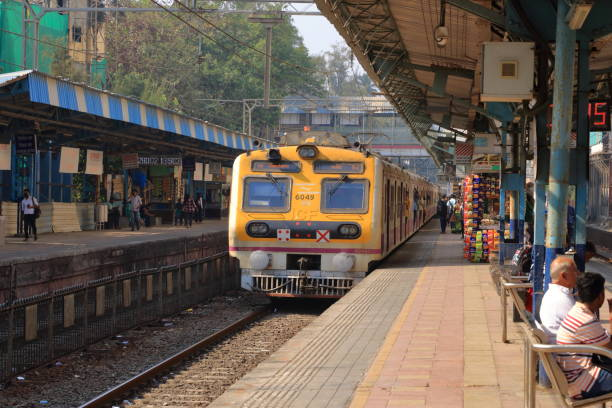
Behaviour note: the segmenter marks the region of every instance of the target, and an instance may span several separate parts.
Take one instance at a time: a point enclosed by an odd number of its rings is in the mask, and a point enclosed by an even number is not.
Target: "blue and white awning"
[[[218,144],[227,147],[240,150],[250,150],[256,148],[253,142],[258,139],[262,147],[267,148],[273,147],[272,143],[245,134],[231,131],[220,126],[166,109],[155,106],[133,98],[126,97],[54,77],[35,71],[28,70],[4,74],[0,74],[0,87],[19,81],[25,81],[29,95],[31,101],[89,114],[169,132]]]

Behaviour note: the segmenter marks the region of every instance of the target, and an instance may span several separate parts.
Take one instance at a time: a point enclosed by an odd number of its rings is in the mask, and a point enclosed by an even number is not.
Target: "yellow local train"
[[[341,297],[365,276],[371,268],[412,235],[434,215],[438,196],[438,188],[423,178],[408,172],[378,156],[358,147],[337,147],[322,145],[314,138],[306,138],[302,144],[243,153],[234,162],[229,221],[229,254],[238,259],[241,270],[241,284],[244,289],[261,292],[275,297]]]

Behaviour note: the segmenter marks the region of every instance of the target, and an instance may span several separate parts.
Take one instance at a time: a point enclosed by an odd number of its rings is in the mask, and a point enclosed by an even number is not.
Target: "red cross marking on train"
[[[316,242],[330,242],[330,231],[328,230],[316,230]]]

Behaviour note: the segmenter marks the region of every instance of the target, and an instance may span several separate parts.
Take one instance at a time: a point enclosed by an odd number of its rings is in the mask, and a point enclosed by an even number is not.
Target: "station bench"
[[[546,334],[540,329],[536,327],[534,316],[525,307],[523,299],[519,290],[532,287],[531,283],[527,282],[527,276],[511,276],[505,268],[499,275],[499,282],[502,311],[502,341],[507,343],[507,299],[509,295],[520,318],[524,341],[524,350],[525,354],[524,363],[525,371],[524,388],[525,408],[536,408],[536,376],[538,359],[542,364],[556,395],[565,407],[576,407],[599,406],[605,408],[607,402],[612,400],[612,393],[605,394],[597,397],[586,399],[576,399],[568,396],[568,384],[565,376],[553,353],[568,352],[599,354],[612,359],[612,350],[597,346],[577,345],[566,345],[548,344]]]

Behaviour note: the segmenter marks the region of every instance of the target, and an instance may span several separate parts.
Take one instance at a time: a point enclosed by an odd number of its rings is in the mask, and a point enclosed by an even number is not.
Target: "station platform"
[[[109,248],[130,246],[156,242],[184,237],[195,237],[205,234],[227,231],[227,220],[207,220],[200,223],[194,223],[192,228],[187,228],[183,226],[175,226],[143,227],[138,231],[132,231],[128,228],[116,230],[104,229],[106,230],[39,234],[37,241],[14,237],[7,237],[5,246],[0,246],[0,266],[28,260],[42,260],[71,255],[81,255]]]
[[[458,235],[438,233],[437,220],[433,220],[350,292],[327,310],[316,320],[229,389],[209,406],[215,408],[334,407],[367,408],[390,407],[518,407],[523,405],[523,352],[519,326],[509,324],[509,344],[501,343],[500,301],[491,278],[488,264],[471,264],[462,258],[462,241]],[[560,407],[555,395],[544,389],[538,389],[538,407]]]
[[[167,226],[144,228],[133,232],[129,229],[39,234],[37,241],[30,240],[24,242],[23,238],[6,238],[6,244],[0,247],[0,303],[51,292],[101,279],[112,277],[126,272],[175,264],[216,254],[227,251],[227,220],[208,220],[201,223],[193,224],[192,229],[181,226]]]

